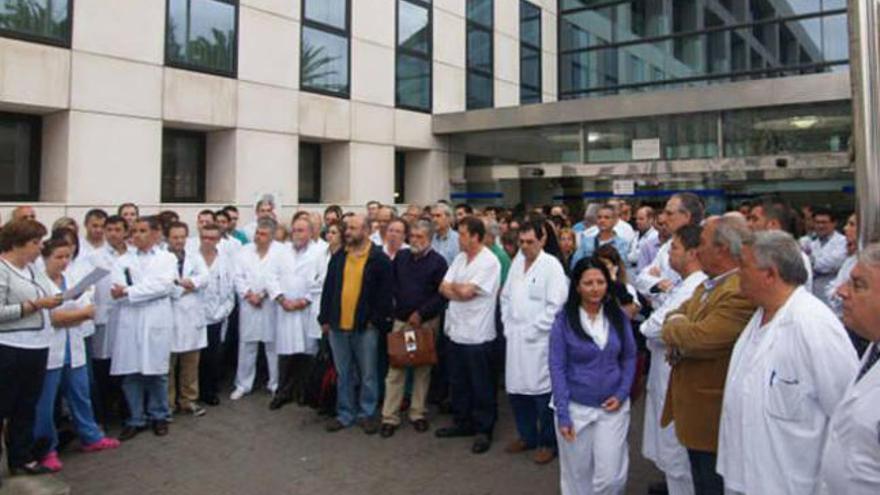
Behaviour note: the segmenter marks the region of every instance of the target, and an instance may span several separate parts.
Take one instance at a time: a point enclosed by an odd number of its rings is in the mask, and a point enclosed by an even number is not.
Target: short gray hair
[[[277,221],[271,218],[260,218],[257,223],[257,229],[269,229],[274,233],[278,225]]]
[[[433,223],[427,220],[421,219],[413,223],[410,229],[411,232],[415,230],[424,230],[428,238],[433,238],[434,232],[434,228]]]
[[[274,196],[270,194],[265,194],[260,197],[261,198],[257,201],[255,209],[259,209],[262,205],[266,204],[270,205],[274,209],[276,206],[276,204]]]
[[[863,264],[875,268],[880,268],[880,242],[876,242],[868,245],[862,250],[859,252],[858,261]]]
[[[583,217],[585,221],[590,223],[595,224],[597,220],[598,211],[602,205],[598,203],[590,203],[585,210]]]
[[[758,266],[762,269],[775,269],[783,281],[792,286],[800,286],[807,282],[808,274],[799,244],[789,233],[782,231],[764,231],[755,233],[753,237],[746,240],[746,244],[751,246]]]
[[[445,203],[441,202],[437,202],[432,206],[432,210],[435,209],[439,209],[444,213],[447,218],[451,218],[452,214],[452,211],[449,205]]]
[[[501,235],[501,231],[499,223],[496,221],[487,217],[483,219],[486,229],[486,233],[496,238]]]
[[[743,245],[752,242],[753,234],[749,228],[747,222],[740,217],[731,216],[717,217],[717,223],[713,238],[713,244],[726,247],[729,253],[736,259],[741,259]]]

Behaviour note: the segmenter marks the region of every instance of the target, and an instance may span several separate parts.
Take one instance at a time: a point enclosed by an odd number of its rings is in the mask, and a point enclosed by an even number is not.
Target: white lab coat
[[[278,355],[311,354],[317,353],[317,342],[321,335],[313,323],[313,306],[322,289],[318,269],[319,247],[309,242],[301,252],[290,246],[280,250],[274,260],[269,285],[269,297],[276,312],[275,349]],[[281,294],[288,300],[305,299],[311,302],[309,306],[301,310],[289,312],[274,300]]]
[[[724,479],[726,489],[747,494],[810,495],[817,491],[822,447],[826,439],[830,416],[840,401],[848,383],[856,373],[858,364],[855,351],[842,325],[832,312],[803,287],[798,287],[769,323],[762,326],[763,308],[757,310],[737,341],[731,359],[726,382],[720,426],[717,471]]]
[[[64,272],[64,276],[68,287],[72,287],[77,283],[88,275],[95,267],[94,253],[87,255],[81,254],[71,261],[67,268]],[[79,331],[83,338],[91,337],[95,332],[95,324],[91,319],[81,324]],[[89,301],[93,298],[91,295]]]
[[[208,270],[207,283],[200,293],[205,314],[206,324],[210,325],[225,321],[233,310],[235,302],[234,283],[234,269],[231,258],[226,254],[218,249],[218,253],[209,267],[200,251],[198,255],[204,265]]]
[[[95,284],[94,293],[95,317],[93,321],[95,326],[95,332],[91,340],[91,350],[93,359],[107,360],[112,357],[114,337],[118,323],[118,306],[110,294],[114,278],[112,274],[116,269],[117,260],[122,256],[106,243],[103,248],[93,252],[91,256],[92,264],[110,271],[110,275],[104,277]],[[126,246],[125,254],[132,250],[130,247]]]
[[[79,325],[68,327],[53,327],[47,361],[47,370],[53,370],[63,368],[65,359],[68,337],[70,341],[70,368],[77,368],[86,365],[86,357],[85,338],[91,321],[86,321]],[[92,303],[92,294],[88,291],[75,301],[66,301],[55,310],[69,310],[82,308]],[[71,287],[76,281],[65,275],[66,286]],[[55,294],[62,294],[61,288],[57,288]]]
[[[181,285],[175,284],[171,299],[174,323],[174,329],[172,335],[171,352],[180,353],[195,351],[207,347],[207,324],[202,293],[209,281],[209,273],[198,251],[185,251],[183,269],[182,273],[178,272],[177,283],[184,279],[191,279],[196,289],[188,294]]]
[[[271,299],[265,298],[260,307],[255,307],[245,300],[245,296],[249,291],[256,294],[263,293],[268,294],[270,278],[274,260],[282,246],[272,240],[265,257],[261,258],[257,255],[256,244],[250,243],[242,247],[235,260],[235,289],[240,299],[239,310],[239,337],[241,342],[273,342],[275,337],[276,311],[275,304]]]
[[[501,313],[506,339],[506,360],[505,383],[507,392],[511,394],[538,395],[549,393],[551,389],[548,361],[550,330],[556,315],[565,303],[568,293],[568,279],[560,262],[542,250],[526,272],[525,269],[526,257],[521,253],[514,258],[501,294]]]
[[[708,277],[701,271],[696,271],[687,277],[671,291],[661,306],[654,310],[648,319],[638,328],[646,338],[646,344],[651,353],[650,365],[647,382],[642,449],[643,456],[650,460],[670,478],[690,478],[691,474],[689,461],[686,450],[677,439],[674,422],[664,428],[660,426],[662,413],[669,383],[671,368],[666,359],[666,347],[661,337],[663,325],[668,313],[677,309],[685,302],[691,298],[694,292]]]
[[[652,263],[646,266],[638,275],[634,284],[638,292],[648,299],[654,307],[658,307],[662,305],[664,300],[669,295],[661,292],[651,294],[650,290],[659,282],[664,279],[671,281],[675,285],[681,282],[680,276],[671,267],[669,261],[669,251],[671,247],[671,240],[667,240],[659,249],[657,254]],[[660,277],[649,274],[654,267],[658,267],[660,270]]]
[[[650,242],[654,242],[657,238],[659,234],[654,227],[650,227],[644,234],[640,235],[637,233],[630,245],[629,253],[627,253],[627,261],[630,266],[634,267],[637,265],[640,253],[643,247]]]
[[[616,235],[623,238],[627,243],[627,245],[631,245],[636,236],[636,231],[629,223],[619,219],[613,228]],[[621,253],[622,257],[626,255],[626,253]]]
[[[836,276],[847,256],[846,237],[835,230],[824,243],[817,237],[809,242],[807,255],[809,255],[813,272],[813,280],[812,291],[814,295],[827,304],[827,286]]]
[[[111,369],[111,375],[139,374],[148,375],[164,375],[168,373],[173,327],[172,307],[170,297],[174,289],[174,282],[177,278],[176,257],[171,254],[154,246],[149,252],[132,251],[120,257],[113,275],[115,284],[126,286],[126,269],[130,275],[132,284],[127,287],[127,296],[117,300],[119,317],[113,349]]]
[[[880,493],[880,363],[876,363],[860,380],[855,381],[855,374],[850,381],[842,399],[831,417],[827,440],[822,458],[821,481],[821,494],[826,495],[875,495]],[[870,346],[858,368],[861,369],[870,353]]]
[[[842,318],[843,313],[842,306],[842,301],[837,294],[837,290],[848,282],[852,271],[858,260],[858,256],[855,253],[846,259],[834,279],[826,287],[826,299],[832,309],[839,318]]]

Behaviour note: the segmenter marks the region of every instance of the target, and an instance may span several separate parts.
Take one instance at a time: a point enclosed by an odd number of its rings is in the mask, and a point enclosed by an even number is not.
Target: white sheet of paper
[[[75,286],[68,289],[63,293],[63,300],[73,300],[78,298],[101,279],[109,274],[109,270],[100,267],[96,267],[86,276],[78,282]]]

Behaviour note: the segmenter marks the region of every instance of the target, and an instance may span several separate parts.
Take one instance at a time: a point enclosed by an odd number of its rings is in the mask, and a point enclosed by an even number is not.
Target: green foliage
[[[69,23],[68,0],[0,0],[0,29],[59,40],[67,40],[69,31]]]

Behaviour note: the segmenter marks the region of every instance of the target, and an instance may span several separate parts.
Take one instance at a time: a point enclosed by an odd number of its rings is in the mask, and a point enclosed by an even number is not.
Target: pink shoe
[[[97,452],[105,450],[118,448],[120,445],[120,441],[116,439],[112,438],[105,437],[100,440],[91,444],[84,445],[81,450],[86,453]]]
[[[56,451],[51,451],[44,457],[40,463],[43,466],[53,472],[58,472],[62,470],[63,466],[62,462],[60,460]]]

